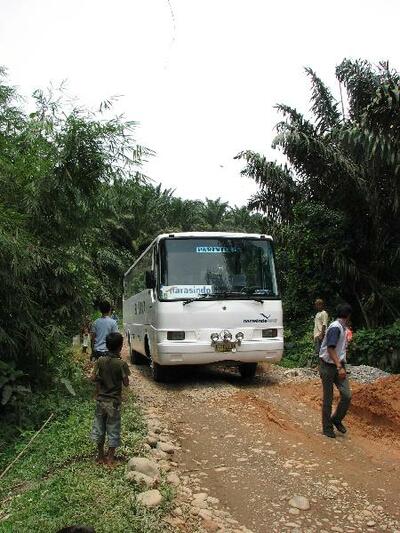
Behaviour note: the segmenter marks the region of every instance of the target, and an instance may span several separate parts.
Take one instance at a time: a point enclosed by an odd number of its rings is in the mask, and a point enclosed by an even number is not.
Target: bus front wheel
[[[151,365],[152,374],[154,381],[162,383],[168,381],[170,377],[170,370],[168,366],[159,365],[159,364],[153,361],[152,360]]]
[[[131,346],[129,346],[130,358],[131,363],[135,365],[144,365],[146,362],[146,358],[140,353],[134,350],[133,350]]]
[[[240,374],[243,379],[251,379],[255,376],[257,368],[257,363],[242,363],[240,364],[239,365],[239,370]]]

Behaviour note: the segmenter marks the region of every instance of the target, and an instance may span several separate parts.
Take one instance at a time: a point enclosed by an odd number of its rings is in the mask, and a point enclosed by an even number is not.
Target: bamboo
[[[45,427],[50,421],[53,417],[55,413],[52,413],[37,432],[34,434],[30,440],[23,449],[17,456],[6,468],[0,475],[0,479],[2,479],[6,474],[19,459],[35,439],[42,431]]]

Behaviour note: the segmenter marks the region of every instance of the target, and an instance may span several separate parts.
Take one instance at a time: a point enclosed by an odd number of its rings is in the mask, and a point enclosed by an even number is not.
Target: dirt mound
[[[381,379],[373,383],[363,385],[354,387],[352,400],[351,413],[363,421],[365,426],[373,426],[382,430],[389,430],[384,433],[393,433],[393,436],[400,440],[400,375],[396,375]]]
[[[392,375],[392,376],[380,379],[372,383],[351,383],[353,394],[350,410],[346,418],[348,425],[363,435],[375,440],[388,440],[400,448],[400,375]],[[321,385],[318,380],[306,383],[290,383],[281,386],[294,397],[298,400],[306,403],[317,409],[321,409],[322,397]],[[335,388],[335,403],[339,397]]]

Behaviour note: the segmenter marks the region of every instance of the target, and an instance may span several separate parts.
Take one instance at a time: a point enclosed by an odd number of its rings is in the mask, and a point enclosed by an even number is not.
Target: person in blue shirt
[[[323,390],[322,418],[323,434],[328,437],[335,438],[334,426],[342,434],[346,433],[346,428],[342,422],[350,405],[351,397],[351,390],[345,367],[346,359],[347,337],[347,329],[352,311],[351,306],[347,304],[343,304],[338,307],[335,321],[330,324],[327,330],[321,346],[319,355],[320,363],[320,374]],[[334,384],[339,391],[340,399],[336,410],[332,415],[333,389]]]
[[[99,305],[99,309],[102,315],[101,318],[99,318],[92,324],[91,331],[93,350],[92,355],[92,360],[96,360],[108,351],[106,344],[106,337],[111,333],[118,332],[117,322],[110,317],[111,311],[111,304],[108,302],[103,302]]]

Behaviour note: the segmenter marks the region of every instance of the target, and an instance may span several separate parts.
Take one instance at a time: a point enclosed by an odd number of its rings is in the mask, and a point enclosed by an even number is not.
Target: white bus
[[[154,380],[166,381],[173,366],[231,362],[238,364],[240,374],[245,378],[251,378],[255,375],[258,362],[278,362],[282,357],[283,343],[282,306],[277,284],[274,261],[272,238],[266,235],[216,232],[192,232],[159,235],[124,275],[123,321],[132,363],[141,364],[149,360]]]

